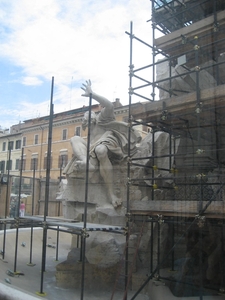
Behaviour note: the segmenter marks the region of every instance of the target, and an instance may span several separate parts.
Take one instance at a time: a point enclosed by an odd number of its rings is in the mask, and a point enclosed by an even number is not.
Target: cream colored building
[[[23,177],[33,177],[35,167],[35,178],[46,178],[47,155],[49,128],[49,116],[39,118],[26,120],[22,123],[14,125],[11,128],[10,133],[4,134],[0,137],[0,151],[1,173],[5,174],[8,172],[6,167],[9,153],[8,149],[8,145],[12,145],[11,156],[10,175],[20,176],[19,166],[21,162],[22,152],[23,147],[23,168],[22,173]],[[82,117],[89,107],[83,107],[60,113],[54,114],[53,120],[51,148],[51,166],[50,179],[59,179],[62,174],[62,170],[73,155],[70,140],[72,136],[77,135],[86,138],[87,132],[82,130]],[[122,106],[118,98],[114,103],[115,111],[115,116],[117,121],[126,121],[128,116],[128,106]],[[101,109],[100,105],[92,105],[92,110],[98,113]]]
[[[15,132],[10,134],[7,130],[6,132],[1,132],[0,139],[0,169],[2,174],[4,174],[8,173],[8,168],[9,170],[11,175],[17,175],[19,174],[21,155],[21,147],[22,149],[21,143],[21,139],[22,135],[21,132]]]

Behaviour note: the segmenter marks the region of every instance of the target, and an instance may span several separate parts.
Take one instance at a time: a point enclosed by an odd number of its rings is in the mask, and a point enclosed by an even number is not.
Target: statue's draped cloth
[[[97,159],[95,152],[95,147],[101,144],[105,145],[108,149],[108,156],[112,164],[121,162],[124,158],[128,156],[129,142],[129,128],[127,123],[123,122],[114,121],[106,122],[98,122],[98,126],[103,126],[106,131],[98,141],[90,145],[90,149],[89,156],[92,159]],[[139,133],[135,130],[131,128],[130,135],[130,156],[133,156],[137,149],[135,145],[141,141],[141,137]],[[63,173],[70,175],[75,169],[76,159],[75,155],[70,161],[65,168]]]

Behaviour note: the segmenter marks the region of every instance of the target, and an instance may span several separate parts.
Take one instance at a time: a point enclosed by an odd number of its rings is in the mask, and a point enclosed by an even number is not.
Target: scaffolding
[[[86,165],[85,188],[84,211],[82,217],[82,223],[74,219],[68,219],[57,217],[48,217],[49,195],[49,189],[50,177],[52,132],[53,110],[53,101],[54,77],[52,77],[52,81],[50,105],[49,132],[48,137],[47,165],[46,172],[45,200],[44,215],[40,216],[34,215],[34,191],[35,185],[33,184],[31,216],[25,216],[21,217],[19,212],[21,199],[21,190],[23,174],[23,154],[24,150],[22,147],[21,156],[21,161],[19,181],[18,202],[16,214],[15,218],[10,218],[7,216],[8,206],[8,193],[6,194],[5,209],[5,218],[0,219],[0,223],[3,227],[3,242],[2,249],[0,253],[2,262],[5,262],[7,251],[6,252],[7,229],[9,227],[15,229],[15,244],[14,263],[13,270],[7,270],[6,274],[13,277],[16,276],[25,275],[17,270],[19,238],[19,232],[22,227],[30,228],[30,254],[28,266],[34,266],[33,259],[33,250],[32,246],[34,237],[33,233],[34,227],[41,227],[43,236],[42,241],[41,267],[40,282],[40,290],[35,292],[39,296],[43,297],[47,296],[44,287],[44,274],[46,271],[46,255],[47,247],[52,247],[56,248],[56,261],[58,261],[58,253],[60,241],[59,236],[60,232],[76,235],[77,239],[77,246],[80,250],[80,257],[79,261],[82,265],[82,271],[80,275],[80,300],[84,299],[85,291],[85,267],[86,261],[85,257],[86,249],[86,240],[89,236],[91,232],[107,232],[119,234],[124,234],[128,230],[123,226],[117,226],[100,224],[88,223],[87,220],[87,203],[89,188],[89,161],[90,139],[90,125],[88,129],[87,144],[87,160]],[[57,239],[56,246],[50,245],[47,244],[47,233],[52,230],[57,232]],[[90,95],[89,102],[89,124],[91,124],[91,118],[92,98]],[[7,278],[7,283],[10,283],[10,279]]]
[[[148,127],[151,134],[151,157],[136,157],[128,159],[128,191],[127,206],[130,220],[136,220],[136,224],[147,217],[151,224],[150,255],[147,277],[131,299],[134,299],[150,283],[152,299],[159,299],[152,283],[165,284],[174,296],[183,297],[193,296],[202,299],[206,296],[224,294],[224,198],[224,122],[223,117],[225,109],[224,102],[224,71],[225,5],[223,0],[208,1],[152,0],[152,45],[136,37],[133,32],[133,24],[130,25],[130,32],[126,32],[130,38],[130,54],[129,119],[131,128],[141,124]],[[152,52],[152,63],[135,69],[133,59],[135,43],[140,43]],[[129,189],[137,186],[148,199],[147,203],[129,200]],[[167,233],[170,238],[167,245],[169,250],[162,252],[162,227],[167,228]],[[132,178],[130,170],[136,166],[143,169],[142,176]],[[162,152],[157,138],[167,139],[166,150]],[[131,106],[139,98],[148,100],[140,104]],[[158,257],[154,258],[154,248]],[[158,242],[154,243],[154,234]],[[150,75],[144,77],[147,71]]]

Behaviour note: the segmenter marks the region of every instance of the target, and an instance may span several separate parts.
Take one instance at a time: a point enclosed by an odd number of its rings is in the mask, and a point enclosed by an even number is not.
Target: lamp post
[[[9,144],[8,154],[7,169],[7,185],[6,194],[5,209],[5,218],[7,217],[8,213],[8,206],[9,190],[9,183],[10,173],[10,169],[11,163],[10,165],[11,157],[11,145]]]
[[[6,194],[5,205],[5,218],[6,220],[8,213],[8,205],[9,189],[9,183],[10,167],[11,151],[11,146],[12,145],[8,144],[8,158],[7,167],[8,165],[7,180]],[[6,225],[7,223],[5,219],[4,223],[4,228],[3,245],[2,258],[4,261],[5,257],[5,253],[6,239]]]
[[[33,161],[33,177],[32,192],[32,217],[34,214],[34,206],[35,190],[35,178],[36,162],[36,158],[34,158]]]
[[[15,251],[14,268],[14,273],[16,272],[17,264],[18,245],[18,238],[19,230],[20,212],[20,208],[21,192],[22,180],[23,164],[24,148],[22,148],[21,157],[20,173],[19,190],[18,204],[17,213],[16,233]]]
[[[35,176],[36,162],[36,158],[33,158],[33,177],[32,194],[32,217],[34,214],[34,205],[35,189]],[[29,266],[33,266],[37,265],[33,263],[32,260],[32,256],[33,240],[33,219],[31,222],[31,228],[30,245],[30,259],[29,263],[26,264]]]

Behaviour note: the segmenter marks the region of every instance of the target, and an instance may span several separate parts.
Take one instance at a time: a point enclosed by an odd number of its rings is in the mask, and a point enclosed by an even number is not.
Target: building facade
[[[10,132],[3,133],[0,137],[0,158],[1,174],[5,174],[9,173],[14,176],[20,176],[20,166],[22,161],[23,166],[22,171],[22,176],[25,177],[32,178],[35,170],[35,178],[46,178],[47,157],[49,128],[49,116],[39,118],[26,120],[22,123],[11,126]],[[51,146],[51,167],[50,178],[57,180],[62,176],[62,171],[73,155],[70,143],[71,137],[75,135],[80,136],[86,139],[87,131],[82,131],[82,119],[85,112],[88,111],[88,106],[60,113],[54,114],[53,119]],[[114,103],[115,111],[115,116],[117,121],[127,121],[128,111],[128,106],[122,106],[118,98]],[[92,106],[92,110],[97,113],[100,112],[101,107],[97,104]],[[23,160],[22,157],[22,148],[23,150]],[[142,126],[138,129],[142,130]]]

